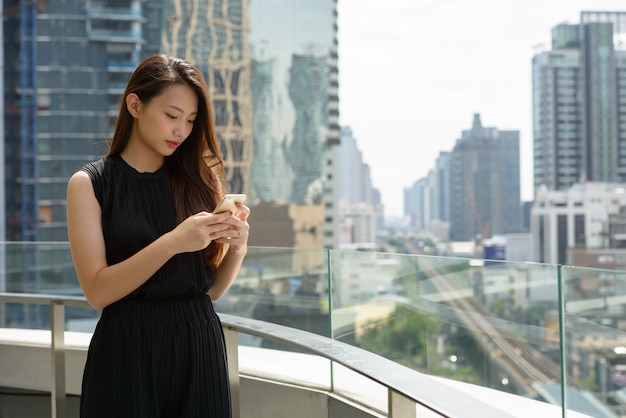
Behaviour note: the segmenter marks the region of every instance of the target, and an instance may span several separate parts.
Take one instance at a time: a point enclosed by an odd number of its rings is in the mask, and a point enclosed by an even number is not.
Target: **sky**
[[[532,200],[532,58],[537,51],[550,49],[551,29],[560,23],[580,23],[580,11],[626,11],[626,0],[338,0],[338,14],[340,125],[350,127],[371,173],[373,184],[380,192],[387,218],[403,216],[403,190],[427,175],[441,151],[451,151],[462,131],[470,129],[474,114],[480,114],[483,126],[520,131],[521,199]]]

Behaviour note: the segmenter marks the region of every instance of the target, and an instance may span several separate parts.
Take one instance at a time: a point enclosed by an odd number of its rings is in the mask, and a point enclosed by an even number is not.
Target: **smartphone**
[[[236,207],[236,203],[244,203],[247,197],[245,194],[226,194],[221,200],[218,204],[213,211],[213,213],[220,213],[226,211],[230,211],[236,214],[238,211]]]

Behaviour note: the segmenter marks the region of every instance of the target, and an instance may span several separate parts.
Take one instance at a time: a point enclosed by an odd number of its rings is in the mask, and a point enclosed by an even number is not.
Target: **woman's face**
[[[146,103],[138,102],[132,111],[129,103],[129,110],[135,119],[130,141],[132,145],[142,147],[147,151],[162,156],[170,156],[190,134],[198,112],[198,99],[194,90],[186,84],[175,84],[166,88],[162,93]]]

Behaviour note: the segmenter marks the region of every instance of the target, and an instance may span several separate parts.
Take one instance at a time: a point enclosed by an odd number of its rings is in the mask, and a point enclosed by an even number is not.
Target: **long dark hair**
[[[162,55],[153,55],[144,60],[135,70],[130,78],[125,91],[119,102],[120,111],[116,121],[113,137],[109,142],[108,156],[120,154],[129,142],[134,121],[126,105],[126,97],[134,92],[144,104],[161,94],[165,88],[175,84],[189,85],[196,93],[198,98],[198,113],[190,134],[171,156],[166,157],[168,180],[174,199],[178,222],[195,213],[214,208],[224,192],[224,165],[213,121],[213,113],[206,82],[201,72],[188,62],[179,58]],[[212,242],[205,251],[205,259],[209,265],[215,266],[220,263],[225,252],[225,246]]]

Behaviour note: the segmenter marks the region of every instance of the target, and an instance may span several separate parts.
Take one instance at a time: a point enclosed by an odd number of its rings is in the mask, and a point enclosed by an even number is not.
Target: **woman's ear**
[[[138,96],[134,93],[131,93],[126,96],[126,103],[127,109],[131,115],[135,118],[137,118],[141,110],[141,106],[142,104]]]

